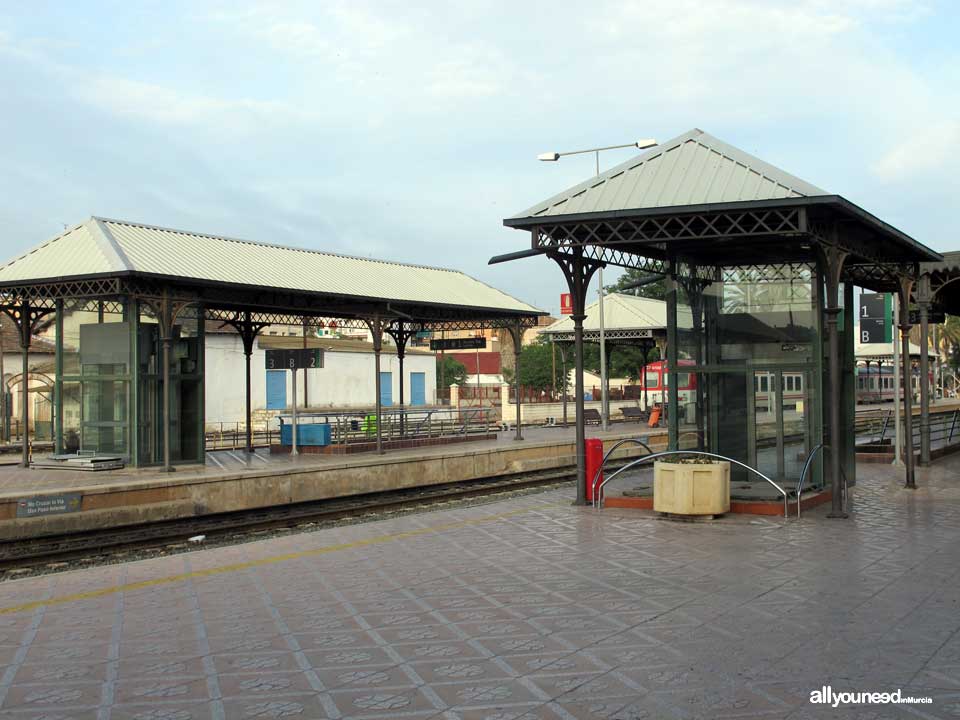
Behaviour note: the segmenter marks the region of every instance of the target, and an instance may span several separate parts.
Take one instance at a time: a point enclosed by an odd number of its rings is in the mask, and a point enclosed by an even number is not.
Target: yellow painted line
[[[227,565],[127,584],[106,587],[101,589],[30,602],[0,609],[0,615],[29,611],[42,607],[54,606],[126,592],[175,583],[189,579],[209,577],[297,559],[323,555],[345,550],[393,542],[413,537],[497,521],[538,510],[561,506],[566,503],[549,503],[478,518],[422,528],[302,551],[273,556],[255,560]]]

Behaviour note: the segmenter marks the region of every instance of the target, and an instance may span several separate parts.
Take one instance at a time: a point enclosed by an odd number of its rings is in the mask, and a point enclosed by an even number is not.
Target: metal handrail
[[[666,451],[644,456],[618,469],[602,482],[594,495],[594,502],[597,509],[602,508],[602,491],[604,486],[619,474],[635,466],[659,457],[682,455],[697,455],[718,458],[735,464],[757,475],[780,492],[784,500],[784,517],[788,519],[788,499],[787,492],[771,479],[756,469],[733,458],[709,452],[688,450],[678,450],[674,451]]]
[[[800,498],[805,477],[817,452],[821,451],[826,445],[822,443],[818,445],[810,452],[802,470],[800,476],[795,492],[797,499],[797,517],[799,518],[801,513]]]
[[[592,492],[592,496],[594,500],[594,505],[596,505],[597,491],[597,483],[604,467],[606,463],[616,449],[625,444],[630,444],[639,445],[645,448],[649,454],[653,453],[652,449],[644,442],[638,439],[626,438],[617,442],[606,452],[598,469],[597,470],[591,483]]]
[[[817,452],[823,449],[830,449],[829,445],[822,443],[813,449],[808,457],[800,476],[796,491],[797,503],[797,517],[799,520],[801,513],[801,506],[800,495],[802,488],[804,478],[812,462],[813,458]],[[842,492],[842,504],[845,508],[848,497],[848,483],[846,475],[842,465],[839,466],[840,474],[843,481]]]

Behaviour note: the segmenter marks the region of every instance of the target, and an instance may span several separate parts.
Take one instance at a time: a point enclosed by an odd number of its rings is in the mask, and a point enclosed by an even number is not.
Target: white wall
[[[324,354],[324,369],[308,370],[308,398],[310,408],[341,408],[370,407],[376,404],[374,364],[374,353],[338,352],[326,350]],[[242,343],[239,337],[231,334],[210,334],[206,336],[205,373],[206,424],[244,421],[245,411],[244,382],[245,375]],[[405,384],[404,397],[408,405],[410,397],[410,373],[424,372],[426,403],[434,404],[436,392],[436,364],[433,354],[407,354],[404,363]],[[251,402],[253,412],[266,409],[266,375],[264,350],[255,344],[251,360]],[[399,360],[385,351],[381,356],[381,372],[392,372],[392,395],[394,406],[399,402]],[[303,371],[298,373],[298,406],[303,406]],[[287,372],[287,399],[292,399],[291,373]]]

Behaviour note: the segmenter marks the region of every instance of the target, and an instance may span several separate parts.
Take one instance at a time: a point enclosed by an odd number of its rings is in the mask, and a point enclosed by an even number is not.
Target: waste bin
[[[594,499],[594,487],[603,482],[602,465],[604,453],[602,440],[598,438],[589,438],[585,440],[585,466],[586,498],[588,502],[592,503]],[[599,477],[596,476],[599,469],[601,471]]]

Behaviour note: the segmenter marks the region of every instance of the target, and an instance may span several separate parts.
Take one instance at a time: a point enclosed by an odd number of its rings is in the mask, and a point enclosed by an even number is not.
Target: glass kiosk
[[[697,277],[695,272],[679,273],[668,295],[668,362],[672,388],[677,388],[677,372],[692,373],[693,379],[683,391],[673,391],[669,406],[679,408],[670,419],[670,433],[678,449],[699,449],[741,459],[789,489],[795,487],[807,458],[828,431],[829,412],[822,402],[827,366],[825,330],[822,318],[822,278],[815,263],[791,263],[712,268],[712,279]],[[844,383],[841,404],[841,426],[852,424],[855,401],[852,384],[854,362],[851,313],[844,313],[839,327]],[[747,490],[752,482],[758,494],[777,492],[742,468],[731,467],[731,482]],[[845,436],[840,458],[852,484],[853,441]],[[818,454],[806,486],[822,486],[822,457]],[[844,307],[852,307],[852,286],[843,290]]]
[[[133,466],[160,465],[163,461],[163,390],[162,371],[163,343],[155,317],[146,305],[130,302],[114,303],[65,305],[57,329],[58,363],[63,370],[59,375],[57,453],[90,453],[120,455]],[[195,307],[183,311],[172,333],[170,380],[171,460],[180,463],[203,463],[204,441],[203,326]]]

